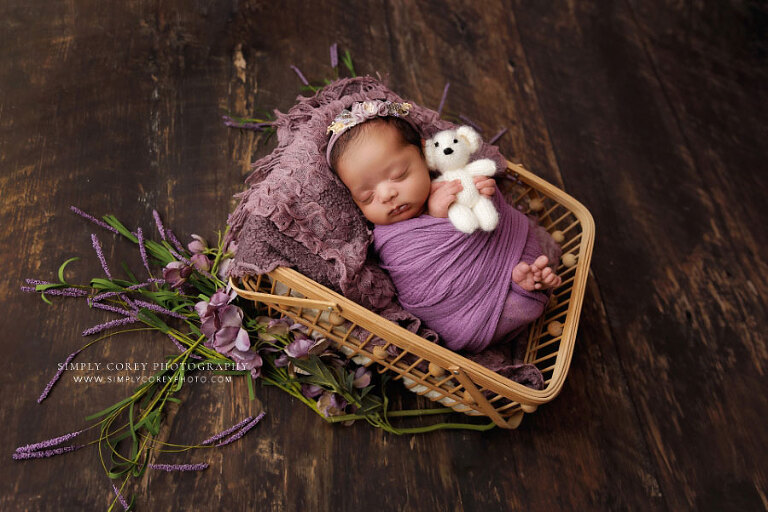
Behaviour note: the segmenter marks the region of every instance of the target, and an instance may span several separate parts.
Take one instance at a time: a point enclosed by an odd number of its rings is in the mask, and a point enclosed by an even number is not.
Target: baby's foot
[[[551,268],[547,267],[548,259],[545,255],[541,255],[530,265],[521,261],[513,270],[512,278],[514,282],[527,291],[544,290],[557,287],[561,284],[561,278],[554,273]]]

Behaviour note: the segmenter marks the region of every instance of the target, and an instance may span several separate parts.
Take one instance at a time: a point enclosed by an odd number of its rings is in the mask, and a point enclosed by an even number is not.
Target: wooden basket
[[[542,390],[531,389],[504,377],[446,348],[426,340],[289,268],[279,267],[268,274],[242,278],[240,287],[231,279],[231,284],[240,296],[266,306],[268,316],[286,316],[333,341],[347,356],[364,365],[378,365],[380,373],[391,371],[396,381],[401,378],[408,389],[468,415],[488,417],[502,428],[517,428],[524,414],[534,412],[539,405],[553,400],[562,388],[571,361],[594,241],[594,222],[588,210],[572,197],[518,165],[508,161],[506,183],[499,183],[508,199],[524,212],[537,214],[541,225],[551,233],[558,231],[564,236],[560,245],[564,253],[557,272],[563,279],[543,315],[531,325],[524,361],[536,365],[544,376],[545,386]],[[371,334],[365,339],[358,339],[350,334],[358,326]],[[371,346],[374,337],[382,338],[384,345]],[[397,357],[386,350],[391,345],[397,346]]]

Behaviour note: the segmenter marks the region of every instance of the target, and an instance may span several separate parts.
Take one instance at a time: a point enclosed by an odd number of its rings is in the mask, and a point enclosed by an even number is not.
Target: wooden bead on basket
[[[429,373],[434,376],[439,378],[445,374],[445,370],[441,367],[440,366],[435,364],[435,363],[430,362],[429,365]]]
[[[329,313],[329,321],[332,325],[337,326],[338,326],[342,325],[345,321],[345,319],[339,314],[334,311],[333,311]]]
[[[387,359],[388,354],[387,353],[386,349],[382,346],[377,346],[373,348],[373,354],[375,358],[380,359]]]
[[[538,198],[533,198],[529,203],[529,207],[531,211],[536,212],[541,211],[544,207],[544,203],[542,199]]]
[[[565,237],[563,232],[559,230],[555,230],[551,235],[553,239],[556,243],[561,244],[565,241]]]
[[[550,335],[555,336],[560,336],[563,331],[563,324],[556,320],[548,323],[547,327],[547,331]]]
[[[577,260],[576,256],[575,255],[571,253],[567,253],[562,256],[562,262],[564,266],[568,267],[572,267],[576,264]]]

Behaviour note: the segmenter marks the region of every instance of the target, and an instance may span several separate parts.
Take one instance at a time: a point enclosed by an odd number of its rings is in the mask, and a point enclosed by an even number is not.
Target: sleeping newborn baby
[[[506,203],[492,178],[480,176],[473,178],[480,194],[491,198],[499,214],[499,224],[493,232],[477,231],[468,235],[457,230],[448,219],[448,209],[463,188],[459,180],[433,183],[430,178],[419,134],[407,120],[409,104],[371,100],[355,104],[341,113],[327,129],[331,135],[326,155],[329,164],[349,190],[354,201],[368,220],[374,224],[374,247],[395,285],[401,305],[437,332],[447,347],[453,350],[481,351],[489,345],[513,337],[542,314],[550,293],[562,281],[547,264],[558,259],[557,247],[543,228]],[[542,247],[550,250],[550,256],[543,254]]]

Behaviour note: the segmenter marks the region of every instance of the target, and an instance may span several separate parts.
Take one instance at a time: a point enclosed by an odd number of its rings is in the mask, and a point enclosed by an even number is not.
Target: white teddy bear
[[[427,167],[442,173],[434,182],[460,180],[463,190],[457,194],[457,200],[448,208],[448,218],[457,229],[469,235],[479,228],[485,231],[491,231],[496,228],[499,218],[498,213],[490,199],[480,194],[473,181],[473,176],[493,176],[496,171],[496,164],[491,159],[479,159],[468,164],[471,154],[479,149],[481,142],[479,134],[470,126],[462,126],[455,130],[446,130],[439,132],[426,141],[424,150]]]

